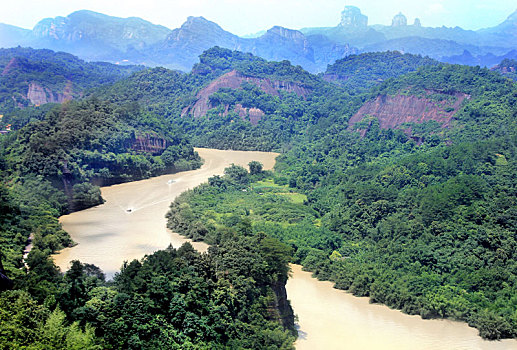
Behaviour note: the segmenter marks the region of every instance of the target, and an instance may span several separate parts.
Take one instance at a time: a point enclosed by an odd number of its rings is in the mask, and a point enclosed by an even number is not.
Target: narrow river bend
[[[200,169],[155,177],[149,179],[109,186],[101,188],[102,195],[106,202],[102,205],[60,217],[60,223],[78,245],[63,250],[53,258],[62,271],[68,270],[70,261],[74,260],[94,264],[102,269],[108,278],[113,277],[114,273],[119,271],[124,261],[138,259],[157,250],[164,249],[170,244],[177,248],[188,240],[182,236],[171,232],[167,229],[165,216],[170,204],[178,195],[207,181],[212,175],[222,175],[225,168],[232,164],[246,166],[252,159],[262,163],[265,169],[273,169],[277,153],[261,152],[227,151],[207,149],[195,149],[205,162]],[[200,251],[206,251],[207,245],[201,242],[192,242],[193,246]]]
[[[71,260],[98,265],[110,278],[119,270],[123,262],[138,259],[157,250],[166,248],[170,244],[177,247],[189,240],[166,229],[165,214],[171,201],[179,194],[204,182],[211,176],[223,174],[224,168],[232,163],[245,166],[252,160],[260,161],[266,169],[272,169],[277,153],[226,151],[206,149],[196,149],[205,162],[200,169],[157,177],[150,179],[105,187],[100,190],[106,202],[102,205],[61,217],[60,222],[78,245],[65,249],[54,256],[55,262],[64,271],[68,269]],[[320,282],[313,278],[298,265],[292,265],[292,275],[287,284],[287,294],[297,315],[300,336],[296,343],[297,349],[427,349],[504,350],[517,349],[517,341],[487,342],[477,336],[477,331],[463,323],[440,320],[423,320],[417,316],[409,316],[381,305],[370,305],[367,298],[358,298],[333,288],[331,282]],[[207,248],[205,243],[193,242],[194,248],[204,252]]]

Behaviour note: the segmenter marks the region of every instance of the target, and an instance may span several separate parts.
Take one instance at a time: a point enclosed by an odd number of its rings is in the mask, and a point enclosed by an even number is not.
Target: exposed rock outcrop
[[[132,141],[131,149],[138,152],[143,152],[150,153],[154,155],[159,155],[170,145],[168,141],[161,137],[153,135],[146,134],[138,136]]]
[[[257,86],[264,92],[274,96],[279,96],[279,90],[296,93],[299,96],[305,97],[310,93],[310,89],[296,83],[283,81],[274,81],[269,79],[265,79],[245,76],[235,70],[227,73],[215,80],[197,94],[197,101],[191,106],[184,109],[182,115],[192,114],[195,118],[205,116],[209,109],[213,108],[210,103],[210,96],[218,91],[222,88],[240,89],[243,82],[251,83]],[[255,119],[261,114],[255,109],[252,113]]]
[[[285,282],[278,281],[273,284],[273,289],[275,296],[274,305],[270,305],[269,309],[271,317],[281,323],[284,327],[286,329],[290,330],[293,334],[297,334],[294,323],[295,319],[293,310],[287,297],[287,294],[285,286]]]
[[[1,259],[0,262],[0,291],[2,291],[10,289],[13,287],[13,283],[7,276],[2,264]]]
[[[345,6],[345,7],[341,14],[341,19],[340,26],[346,27],[359,28],[366,28],[368,24],[368,17],[362,14],[360,9],[354,6]]]
[[[397,128],[405,123],[421,123],[433,120],[439,123],[444,127],[448,127],[453,116],[460,107],[465,99],[470,97],[461,93],[457,93],[450,99],[454,101],[443,100],[437,102],[425,97],[420,97],[412,95],[397,95],[393,96],[381,95],[374,100],[366,102],[359,110],[349,121],[349,128],[352,129],[356,123],[368,116],[378,119],[380,127],[385,129],[392,128]]]
[[[240,104],[236,104],[234,110],[243,120],[245,120],[249,119],[250,123],[254,125],[257,125],[260,120],[265,116],[265,114],[261,109],[257,108],[246,108],[244,107]]]
[[[505,59],[499,64],[491,68],[492,71],[496,71],[505,76],[512,79],[517,80],[517,60],[507,59]]]
[[[155,25],[138,17],[122,18],[113,17],[91,11],[81,10],[72,13],[66,17],[47,18],[40,21],[34,28],[32,33],[34,37],[44,40],[49,40],[61,47],[66,47],[73,50],[76,49],[75,44],[79,42],[96,47],[100,50],[104,50],[113,51],[113,49],[124,51],[135,48],[143,48],[147,46],[163,40],[171,31],[163,26]]]
[[[396,27],[407,26],[407,18],[400,12],[396,15],[395,15],[392,21],[392,27]]]
[[[27,98],[33,105],[40,105],[48,103],[62,103],[69,100],[73,100],[73,95],[72,82],[68,80],[62,92],[55,92],[47,88],[42,87],[41,85],[35,82],[31,82],[28,87]]]

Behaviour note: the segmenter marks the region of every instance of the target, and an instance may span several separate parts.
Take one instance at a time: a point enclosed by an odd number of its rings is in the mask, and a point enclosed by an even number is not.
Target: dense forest
[[[32,254],[28,261],[29,273],[16,281],[15,290],[3,292],[0,299],[0,349],[22,348],[41,349],[203,349],[212,348],[291,349],[295,334],[291,307],[276,294],[278,280],[285,280],[290,248],[276,241],[262,237],[228,237],[206,254],[198,254],[189,243],[177,249],[170,248],[125,264],[112,282],[105,282],[103,273],[95,266],[74,261],[63,276],[48,258],[40,254]],[[280,314],[275,306],[282,301],[284,305]]]
[[[123,66],[101,62],[86,62],[68,53],[17,47],[8,49],[0,49],[0,114],[19,113],[19,108],[32,106],[49,102],[57,103],[62,101],[81,97],[87,90],[107,84],[111,84],[145,67],[139,66]],[[8,123],[15,124],[10,119],[3,120],[4,125]]]
[[[252,55],[215,47],[203,53],[200,57],[200,63],[194,66],[190,74],[182,74],[162,68],[157,68],[137,73],[112,85],[97,90],[95,96],[100,99],[113,101],[124,104],[137,103],[147,110],[159,115],[169,122],[180,126],[191,138],[191,142],[199,147],[213,147],[221,149],[258,150],[264,151],[282,150],[298,137],[307,133],[309,128],[323,118],[330,118],[348,113],[359,105],[360,100],[351,98],[346,91],[286,61],[278,62],[269,62]],[[245,82],[238,88],[222,88],[209,96],[206,116],[198,117],[186,112],[200,99],[199,94],[207,85],[233,70],[252,82]],[[248,110],[254,108],[260,110],[264,116],[255,124],[250,123],[249,115],[239,115],[239,110]],[[265,85],[286,87],[266,91]]]
[[[352,93],[363,93],[386,80],[397,77],[401,75],[415,71],[421,67],[426,66],[439,65],[438,61],[426,57],[422,57],[417,55],[405,54],[395,51],[389,52],[374,52],[348,56],[337,61],[328,67],[324,75],[325,79],[336,83],[344,87]]]
[[[516,209],[515,155],[517,136],[516,111],[517,86],[498,74],[476,67],[433,64],[380,84],[361,99],[367,101],[381,95],[405,94],[442,99],[460,92],[469,96],[455,115],[449,128],[442,128],[436,123],[412,124],[412,135],[418,135],[423,142],[418,143],[404,130],[381,129],[374,118],[363,138],[348,129],[346,114],[339,124],[320,121],[287,152],[279,157],[275,174],[261,180],[243,170],[229,169],[225,178],[212,178],[209,184],[182,196],[171,207],[169,226],[195,239],[217,242],[219,230],[237,230],[247,224],[251,233],[270,235],[293,247],[295,259],[319,278],[335,281],[337,287],[425,318],[446,317],[465,321],[479,329],[481,337],[492,339],[516,337],[516,224],[512,218]]]
[[[2,138],[2,178],[5,185],[2,197],[8,208],[13,205],[16,211],[6,210],[19,223],[7,224],[1,236],[7,241],[2,247],[6,268],[20,268],[22,251],[30,232],[34,233],[36,247],[48,255],[73,243],[65,232],[60,229],[57,218],[65,213],[90,207],[103,202],[98,186],[140,179],[168,172],[187,170],[199,167],[202,161],[181,131],[167,126],[157,119],[135,108],[129,109],[92,98],[75,102],[68,102],[52,109],[40,120],[34,120],[15,132],[9,133]]]
[[[394,52],[357,55],[335,62],[323,75],[312,75],[286,61],[269,62],[252,55],[215,47],[202,54],[190,73],[184,74],[162,68],[140,69],[128,77],[90,90],[76,101],[15,110],[6,114],[15,129],[1,136],[0,289],[9,289],[0,295],[0,348],[57,346],[65,348],[291,348],[294,340],[293,317],[282,291],[288,276],[288,262],[295,262],[339,288],[424,318],[443,317],[466,321],[488,339],[517,338],[517,178],[517,84],[506,74],[511,68],[491,71],[483,68],[441,64],[428,58]],[[102,203],[98,186],[200,167],[201,162],[192,145],[225,149],[281,151],[274,172],[263,171],[261,163],[251,162],[248,169],[233,165],[201,186],[178,197],[167,215],[169,227],[195,240],[203,240],[212,245],[208,254],[195,253],[190,245],[168,249],[124,265],[113,281],[106,281],[97,267],[75,261],[68,272],[60,272],[49,257],[54,252],[73,243],[57,222],[59,215]],[[360,110],[369,104],[374,112],[386,108],[381,102],[407,99],[435,112],[437,119],[418,118],[416,107],[399,123],[387,128],[382,117],[370,111],[354,124]],[[35,245],[24,265],[21,254],[31,232]]]

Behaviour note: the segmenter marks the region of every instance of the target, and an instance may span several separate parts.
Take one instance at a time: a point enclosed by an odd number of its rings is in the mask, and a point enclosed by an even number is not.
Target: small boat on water
[[[174,183],[176,181],[172,179],[171,179],[167,181],[167,185],[168,183],[169,185]]]

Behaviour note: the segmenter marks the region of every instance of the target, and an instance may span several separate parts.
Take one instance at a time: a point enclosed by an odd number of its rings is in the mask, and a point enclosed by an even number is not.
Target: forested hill
[[[316,135],[331,125],[338,128],[343,125],[352,128],[359,122],[358,128],[364,131],[370,122],[365,116],[375,117],[383,128],[398,128],[409,130],[417,142],[422,142],[423,132],[434,138],[462,122],[464,108],[468,108],[486,97],[490,101],[497,99],[493,93],[507,97],[509,85],[502,76],[481,68],[441,64],[429,58],[395,52],[366,54],[348,57],[329,67],[325,75],[316,76],[286,62],[269,62],[249,54],[215,47],[203,53],[190,74],[182,74],[162,68],[146,70],[97,91],[95,96],[121,104],[136,102],[148,110],[161,116],[170,122],[179,124],[198,146],[252,150],[281,150],[304,135]],[[497,127],[487,126],[488,132],[497,132]],[[488,107],[485,113],[491,113]]]
[[[492,339],[517,337],[516,299],[517,245],[516,239],[517,223],[512,219],[517,208],[516,195],[517,85],[499,74],[475,67],[453,66],[431,66],[387,82],[376,88],[364,105],[362,124],[356,125],[362,132],[362,138],[354,138],[350,129],[326,133],[320,139],[292,149],[280,159],[277,168],[291,187],[308,195],[307,206],[316,211],[316,221],[331,232],[299,240],[297,252],[302,264],[321,278],[335,281],[337,287],[422,317],[447,317],[466,321],[479,329],[481,336]],[[416,106],[425,102],[423,110],[438,105],[436,119],[422,124],[411,123],[398,125],[403,130],[394,130],[384,124],[386,115],[380,105],[398,102],[412,102]],[[280,229],[275,236],[287,240],[296,234],[284,235]],[[322,237],[332,237],[330,241],[322,246]]]
[[[291,65],[288,61],[276,62],[269,62],[252,55],[215,47],[200,55],[200,63],[194,66],[190,74],[181,74],[161,68],[142,71],[109,87],[100,89],[96,96],[100,99],[106,99],[123,103],[136,102],[148,109],[165,117],[169,122],[179,124],[192,138],[192,142],[199,146],[236,149],[277,150],[297,135],[303,134],[309,126],[317,123],[319,118],[337,113],[349,106],[343,99],[346,95],[342,90],[318,77],[307,72],[300,67]]]
[[[293,246],[295,259],[318,277],[336,282],[337,287],[422,317],[446,317],[465,321],[479,329],[481,336],[491,339],[516,337],[517,250],[515,213],[517,209],[516,195],[517,85],[497,72],[482,68],[432,63],[402,76],[388,79],[364,94],[350,98],[346,89],[336,88],[342,98],[339,106],[343,112],[321,118],[302,135],[297,136],[293,146],[278,159],[275,175],[245,169],[229,168],[223,178],[214,177],[204,186],[179,198],[171,207],[168,225],[193,238],[215,242],[227,231],[244,234],[266,234]]]
[[[392,53],[359,56],[337,63],[328,70],[346,78],[332,83],[287,62],[269,62],[251,55],[215,47],[205,52],[191,72],[184,74],[161,68],[141,70],[118,82],[95,89],[79,100],[16,111],[7,116],[18,122],[16,130],[1,136],[0,236],[1,244],[0,288],[10,288],[3,275],[10,277],[16,290],[0,294],[0,343],[12,348],[55,340],[84,343],[83,348],[157,348],[164,344],[200,348],[268,346],[283,349],[292,348],[291,319],[277,310],[290,259],[302,264],[320,278],[334,281],[337,287],[422,317],[447,317],[465,321],[479,329],[483,338],[517,338],[517,287],[516,198],[517,86],[513,80],[489,69],[437,63],[422,57]],[[274,173],[262,171],[260,164],[250,163],[250,171],[234,165],[199,188],[186,194],[170,207],[169,226],[196,239],[204,239],[217,246],[206,255],[199,256],[188,247],[167,250],[125,265],[112,284],[105,284],[98,268],[78,263],[63,277],[48,258],[51,253],[73,243],[57,222],[58,215],[102,202],[97,184],[139,179],[169,171],[189,169],[201,164],[192,145],[231,149],[282,150]],[[27,261],[29,271],[22,265],[22,251],[30,233],[34,234],[34,247]]]
[[[466,321],[479,329],[482,336],[489,339],[515,337],[516,249],[514,220],[510,219],[517,208],[515,200],[515,153],[517,137],[517,85],[501,74],[484,68],[442,64],[422,57],[395,53],[369,54],[338,62],[328,70],[346,78],[329,83],[317,76],[312,76],[285,62],[271,63],[243,54],[215,48],[205,53],[200,64],[188,75],[173,75],[182,84],[173,103],[155,101],[171,120],[179,121],[196,144],[227,148],[257,149],[291,148],[279,158],[276,174],[267,178],[247,175],[245,169],[229,169],[225,178],[212,178],[210,184],[182,197],[170,208],[170,226],[194,238],[217,242],[223,232],[265,234],[275,237],[294,248],[296,260],[321,278],[335,281],[338,287],[423,317],[448,317]],[[134,78],[116,84],[119,88]],[[186,98],[182,91],[190,91]],[[150,81],[143,86],[154,86]]]
[[[10,49],[0,49],[0,114],[5,114],[16,108],[42,105],[48,103],[59,103],[83,96],[87,90],[105,84],[110,84],[144,67],[138,66],[122,66],[101,62],[88,63],[70,54],[62,52],[54,52],[50,50],[39,50],[18,47]]]
[[[405,54],[395,51],[389,52],[380,52],[366,53],[358,55],[352,55],[337,61],[328,67],[324,74],[324,79],[328,81],[335,82],[350,91],[360,92],[364,92],[390,78],[394,78],[399,76],[416,70],[421,67],[440,64],[439,62],[428,57],[424,57],[410,54]]]
[[[182,74],[160,68],[140,72],[111,86],[100,89],[95,96],[120,103],[136,102],[174,122],[179,123],[187,133],[193,137],[192,142],[199,146],[240,149],[278,150],[298,137],[319,128],[317,123],[325,123],[355,113],[367,96],[368,89],[387,79],[396,77],[426,65],[437,65],[436,61],[418,56],[396,53],[364,54],[340,61],[329,67],[326,74],[317,76],[304,71],[301,67],[291,65],[288,61],[270,62],[250,54],[215,47],[204,52],[200,57],[200,62],[194,66],[190,74]]]

